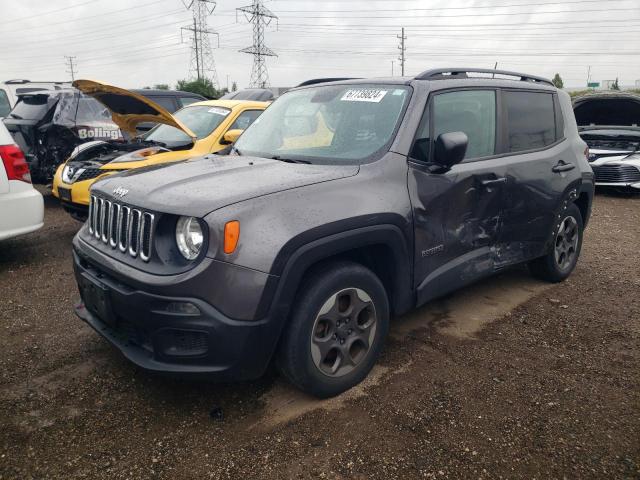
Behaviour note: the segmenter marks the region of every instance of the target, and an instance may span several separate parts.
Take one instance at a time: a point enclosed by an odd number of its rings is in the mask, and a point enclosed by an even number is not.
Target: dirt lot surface
[[[568,282],[554,287],[532,280],[524,269],[507,273],[433,303],[394,322],[384,356],[365,384],[336,399],[320,402],[296,392],[273,372],[255,383],[228,385],[184,382],[151,376],[133,367],[71,312],[77,293],[72,275],[70,241],[79,225],[47,198],[46,225],[40,232],[0,244],[0,479],[59,478],[130,479],[255,478],[640,478],[640,199],[598,195],[579,266]]]

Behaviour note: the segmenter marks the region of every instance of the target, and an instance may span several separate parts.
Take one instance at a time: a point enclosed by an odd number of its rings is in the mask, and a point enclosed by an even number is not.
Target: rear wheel
[[[341,262],[327,265],[308,276],[303,283],[292,313],[291,321],[288,326],[278,352],[277,364],[282,373],[301,390],[322,398],[334,396],[354,386],[363,380],[372,368],[381,352],[388,329],[389,319],[389,309],[387,297],[384,287],[376,275],[361,265],[348,262]]]
[[[583,220],[579,208],[573,203],[566,205],[555,226],[554,237],[554,242],[549,252],[544,256],[530,262],[529,266],[533,275],[545,281],[558,282],[565,280],[571,273],[576,266],[581,250],[583,235]]]

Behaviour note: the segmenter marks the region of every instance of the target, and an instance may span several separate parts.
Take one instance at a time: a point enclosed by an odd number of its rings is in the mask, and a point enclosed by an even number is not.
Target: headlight
[[[198,257],[202,247],[203,241],[203,233],[199,221],[193,217],[180,217],[177,223],[176,230],[176,243],[181,254],[188,260],[193,260]]]

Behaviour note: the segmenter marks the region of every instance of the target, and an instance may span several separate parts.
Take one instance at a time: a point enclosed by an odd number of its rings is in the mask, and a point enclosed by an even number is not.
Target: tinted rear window
[[[149,96],[148,99],[159,105],[169,112],[172,113],[176,111],[176,106],[172,96]]]
[[[549,93],[533,92],[523,92],[505,91],[504,98],[508,114],[507,121],[508,147],[510,152],[516,152],[543,148],[557,142],[553,95]]]
[[[39,120],[45,116],[48,110],[47,101],[49,96],[45,95],[28,95],[20,97],[13,110],[11,111],[10,116],[20,119]]]
[[[0,89],[0,117],[5,117],[7,116],[11,109],[11,108],[8,97],[5,91],[6,90]]]

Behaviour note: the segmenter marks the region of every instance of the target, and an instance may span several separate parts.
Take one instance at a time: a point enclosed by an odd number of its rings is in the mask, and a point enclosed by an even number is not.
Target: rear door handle
[[[483,186],[488,187],[498,186],[498,185],[507,183],[507,178],[505,177],[501,177],[499,178],[482,180],[481,183]]]
[[[571,163],[565,163],[565,162],[561,160],[551,170],[555,173],[560,173],[570,171],[574,169],[575,165]]]

